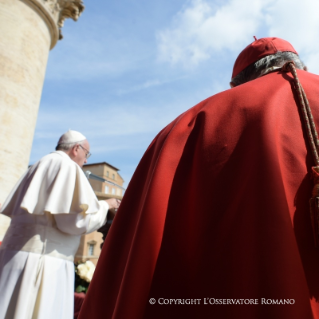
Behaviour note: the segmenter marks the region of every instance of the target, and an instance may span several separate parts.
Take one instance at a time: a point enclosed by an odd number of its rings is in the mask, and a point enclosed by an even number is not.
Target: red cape
[[[288,74],[273,73],[208,98],[181,115],[158,134],[145,153],[131,181],[107,238],[79,318],[102,319],[233,318],[295,319],[319,318],[319,251],[314,248],[308,201],[311,196],[312,184],[310,177],[310,169],[313,164],[309,147],[305,141],[298,109],[291,87],[292,76]],[[319,76],[298,70],[299,77],[309,100],[317,126],[319,126]],[[227,299],[254,299],[258,304],[227,304]],[[200,304],[175,304],[170,299],[200,299]],[[270,299],[294,304],[268,304]],[[155,299],[155,305],[149,302],[150,297]],[[158,304],[165,302],[174,304],[166,305]]]

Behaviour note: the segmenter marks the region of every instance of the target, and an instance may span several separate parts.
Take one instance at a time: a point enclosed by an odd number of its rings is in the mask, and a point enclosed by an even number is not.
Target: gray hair
[[[82,145],[84,141],[80,141],[82,142],[68,143],[62,143],[57,145],[55,149],[56,151],[58,150],[67,151],[71,149],[75,146],[78,145]]]
[[[252,64],[247,67],[231,80],[231,83],[236,86],[247,82],[253,80],[274,70],[282,67],[285,63],[289,61],[294,61],[296,69],[304,69],[305,65],[300,59],[298,55],[292,52],[287,51],[285,52],[278,52],[272,55],[269,55],[264,57]]]

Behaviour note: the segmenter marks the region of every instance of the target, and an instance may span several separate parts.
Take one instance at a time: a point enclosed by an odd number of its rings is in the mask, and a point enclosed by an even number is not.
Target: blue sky
[[[31,164],[54,149],[59,136],[69,129],[77,130],[85,134],[91,145],[90,163],[105,161],[117,167],[127,184],[147,147],[157,133],[177,116],[202,100],[216,93],[228,89],[233,64],[240,51],[253,40],[254,35],[258,38],[269,36],[281,37],[291,42],[312,73],[319,74],[319,21],[318,16],[319,4],[317,0],[203,0],[121,0],[98,0],[92,1],[86,0],[84,12],[77,22],[67,20],[63,29],[64,38],[50,52],[30,160]]]

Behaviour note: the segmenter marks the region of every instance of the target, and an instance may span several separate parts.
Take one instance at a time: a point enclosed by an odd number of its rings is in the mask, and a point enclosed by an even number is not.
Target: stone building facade
[[[84,165],[83,170],[84,172],[89,171],[93,174],[103,178],[110,181],[112,183],[105,182],[101,182],[96,180],[88,179],[97,196],[99,200],[111,198],[115,198],[122,199],[124,194],[122,189],[124,181],[119,173],[119,169],[105,162],[100,162],[102,163],[97,163]],[[88,234],[83,235],[81,238],[80,244],[76,254],[75,255],[75,262],[81,261],[85,261],[90,260],[96,265],[101,252],[102,236],[100,232],[95,231],[95,232]],[[112,184],[114,183],[122,187],[119,187]]]

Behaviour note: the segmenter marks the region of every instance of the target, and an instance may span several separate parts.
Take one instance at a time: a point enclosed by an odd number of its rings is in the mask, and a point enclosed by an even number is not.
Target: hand
[[[105,200],[108,204],[109,205],[109,209],[114,209],[115,211],[119,208],[121,201],[118,199],[113,198]]]
[[[107,217],[107,220],[113,220],[117,211],[118,208],[121,202],[120,200],[114,198],[110,198],[112,199],[105,200],[108,204],[109,205],[109,209]]]

